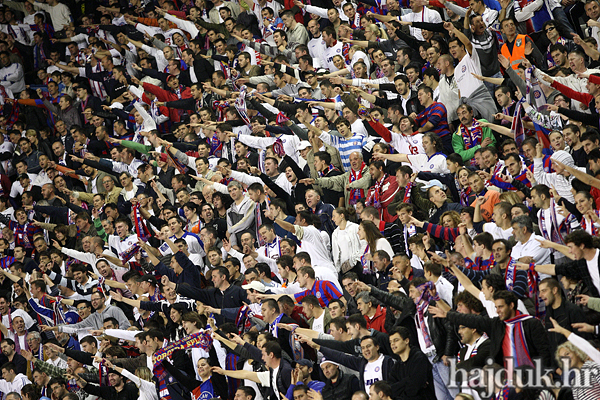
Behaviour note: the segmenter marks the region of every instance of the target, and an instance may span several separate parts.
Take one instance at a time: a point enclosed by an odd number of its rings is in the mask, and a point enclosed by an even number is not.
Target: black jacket
[[[504,365],[502,346],[503,339],[506,332],[506,324],[497,317],[493,318],[471,314],[464,314],[453,311],[449,311],[446,319],[456,325],[462,325],[477,329],[488,334],[491,343],[488,356],[492,358],[501,365]],[[552,357],[547,333],[541,322],[535,318],[530,318],[522,322],[523,330],[531,359],[540,358],[544,367],[550,367]]]
[[[491,343],[490,339],[485,339],[477,348],[477,353],[473,355],[473,354],[467,359],[465,359],[467,349],[467,345],[462,347],[459,352],[460,362],[457,362],[456,366],[457,370],[462,369],[466,371],[470,371],[476,368],[481,368],[486,365],[486,361],[489,357],[489,354]],[[456,382],[462,381],[462,374],[457,374]]]
[[[393,367],[388,382],[391,386],[395,399],[408,400],[435,400],[436,398],[433,379],[432,366],[425,354],[417,347],[411,347],[409,355],[406,361],[398,360]]]
[[[550,318],[558,319],[557,321],[560,326],[569,327],[574,323],[588,322],[586,316],[582,308],[563,298],[562,301],[561,306],[556,310],[551,307],[546,307],[545,324],[546,327],[551,327],[552,325]],[[548,337],[550,345],[551,354],[554,354],[558,346],[566,341],[564,335],[554,332],[548,332]],[[588,340],[594,339],[592,335],[588,333],[579,333],[577,334]],[[552,359],[553,363],[556,361],[554,357]]]
[[[351,355],[327,348],[321,346],[320,352],[329,360],[333,361],[359,372],[359,384],[361,390],[365,390],[364,371],[368,362],[364,357],[360,356]],[[388,381],[395,361],[392,357],[386,356],[384,355],[382,366],[382,380]]]
[[[198,300],[215,308],[228,308],[241,307],[244,302],[248,302],[246,295],[246,291],[239,286],[231,285],[223,292],[215,287],[201,290],[197,287],[193,287],[187,283],[186,283],[176,285],[176,292],[186,297],[193,299]],[[218,325],[223,323],[224,321],[221,315],[214,315]]]
[[[359,338],[342,342],[334,340],[324,339],[313,339],[314,343],[342,352],[358,356],[362,355]],[[380,348],[380,353],[391,356],[393,355],[389,342],[389,336],[382,332],[370,328],[371,335],[377,342]]]
[[[411,91],[410,96],[404,107],[404,115],[409,115],[414,112],[416,114],[418,114],[425,109],[418,100],[416,92]],[[387,108],[394,104],[398,104],[402,105],[401,94],[395,99],[391,100],[387,98],[377,97],[375,103],[378,107]],[[385,85],[393,85],[389,87],[390,91],[396,92],[394,84],[387,84]],[[388,86],[385,89],[380,86],[380,90],[387,90]]]
[[[426,312],[425,315],[428,319],[430,337],[436,349],[437,354],[435,361],[438,361],[443,356],[454,357],[458,351],[458,340],[455,334],[455,331],[450,323],[442,319],[434,318]],[[402,298],[383,291],[371,286],[371,296],[382,303],[393,307],[414,318],[416,315],[416,307],[411,298]]]
[[[350,374],[344,374],[340,368],[337,381],[334,383],[329,379],[325,380],[325,385],[322,390],[323,400],[351,400],[354,393],[360,390],[360,386],[358,378],[354,375]]]

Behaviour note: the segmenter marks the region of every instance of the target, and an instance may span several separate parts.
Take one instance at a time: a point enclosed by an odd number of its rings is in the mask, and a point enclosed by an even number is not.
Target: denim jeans
[[[459,392],[457,388],[451,389],[448,388],[449,382],[450,382],[449,369],[441,360],[437,362],[433,363],[433,357],[429,357],[429,360],[432,364],[432,368],[434,383],[435,391],[437,400],[453,400],[454,398]]]
[[[498,85],[485,81],[483,82],[490,93],[493,99],[495,99],[495,91],[498,86]],[[502,72],[498,72],[492,76],[490,77],[493,78],[501,78],[503,77],[501,73]]]

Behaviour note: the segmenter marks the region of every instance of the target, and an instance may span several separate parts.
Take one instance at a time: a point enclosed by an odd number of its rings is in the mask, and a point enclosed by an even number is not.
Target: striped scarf
[[[595,226],[595,224],[593,220],[588,221],[585,217],[582,217],[582,218],[580,222],[581,228],[589,233],[593,236],[598,236],[599,230],[599,228]],[[598,216],[600,216],[600,211],[596,210],[591,210]],[[588,231],[588,222],[590,226]]]
[[[415,302],[417,310],[417,314],[420,328],[427,348],[431,347],[433,345],[427,325],[424,320],[424,314],[431,301],[440,301],[439,293],[434,296],[431,293],[431,291],[434,287],[434,282],[429,281],[417,287],[417,290],[421,291],[421,295]]]
[[[379,210],[384,206],[381,202],[382,192],[382,188],[384,183],[388,177],[388,174],[383,174],[382,178],[376,182],[365,204],[368,206],[372,206]]]
[[[350,189],[349,204],[352,205],[357,204],[358,200],[364,198],[364,189]],[[351,168],[349,175],[349,184],[362,178],[362,172],[366,166],[366,165],[363,161],[360,167],[357,171]]]
[[[247,305],[243,305],[238,311],[236,317],[235,323],[238,328],[239,334],[241,335],[244,333],[249,331],[252,327],[251,321],[251,317],[255,316],[255,313]]]
[[[155,352],[152,357],[153,369],[154,376],[159,380],[159,398],[165,400],[172,400],[167,385],[167,380],[168,374],[162,363],[163,361],[167,361],[176,350],[184,350],[192,348],[200,348],[208,351],[212,345],[212,338],[209,332],[201,331],[185,337],[162,348]]]
[[[325,171],[318,171],[319,177],[324,177],[328,175],[331,171],[337,170],[337,168],[331,164],[330,164]]]
[[[545,210],[540,210],[539,223],[539,227],[543,237],[548,240],[550,240],[555,243],[564,244],[564,237],[570,232],[570,225],[574,218],[573,214],[570,214],[558,225],[558,218],[556,214],[556,207],[553,197],[550,201],[550,208],[547,210],[550,214],[551,232],[548,232],[546,221]]]
[[[411,203],[411,194],[414,184],[411,180],[411,182],[409,182],[405,188],[405,192],[403,200],[403,203]]]
[[[476,119],[474,118],[470,129],[463,124],[460,125],[460,131],[466,151],[476,146],[481,144],[483,132],[481,127]],[[474,157],[471,161],[471,166],[476,165]]]
[[[504,359],[507,360],[511,357],[512,361],[513,367],[517,367],[525,365],[533,366],[533,363],[530,357],[528,347],[523,329],[522,322],[533,317],[529,315],[523,314],[517,311],[517,315],[514,317],[505,321],[505,335],[503,341],[502,347],[504,351]],[[512,376],[512,371],[510,371],[508,376]]]

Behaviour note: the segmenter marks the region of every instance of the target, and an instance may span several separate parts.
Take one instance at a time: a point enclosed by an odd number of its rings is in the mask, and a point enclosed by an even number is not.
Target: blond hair
[[[135,373],[136,376],[146,381],[148,381],[152,382],[153,380],[153,375],[149,368],[144,366],[139,366],[141,367],[136,368]]]
[[[563,360],[559,353],[563,349],[567,350],[573,354],[578,358],[579,358],[582,363],[589,359],[588,355],[583,351],[572,343],[567,341],[558,346],[555,354],[555,358],[562,369],[563,367]]]

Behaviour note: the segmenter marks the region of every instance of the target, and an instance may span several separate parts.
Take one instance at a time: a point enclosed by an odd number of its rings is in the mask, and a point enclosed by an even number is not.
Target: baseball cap
[[[434,186],[438,186],[439,187],[443,190],[446,190],[446,186],[439,181],[440,180],[432,179],[434,180],[429,180],[420,190],[425,192],[430,188]]]
[[[253,289],[259,292],[264,293],[266,292],[266,288],[264,284],[258,281],[252,281],[251,283],[244,285],[242,285],[242,288],[245,289]]]
[[[168,157],[167,154],[163,153],[161,153],[159,159],[162,162],[166,162],[168,161]]]
[[[298,150],[301,151],[307,148],[312,146],[310,142],[308,141],[302,141],[299,143]]]

